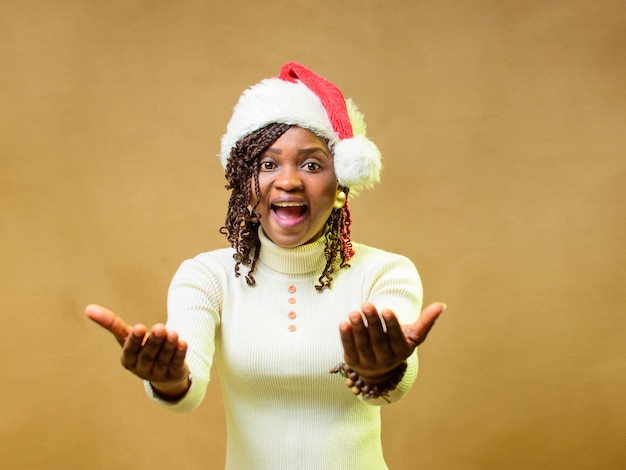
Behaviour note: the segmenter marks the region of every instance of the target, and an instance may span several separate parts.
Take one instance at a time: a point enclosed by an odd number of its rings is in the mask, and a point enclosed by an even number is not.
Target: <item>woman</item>
[[[226,467],[230,469],[386,469],[380,438],[380,405],[396,402],[409,391],[417,375],[417,351],[445,304],[433,303],[419,315],[422,293],[418,272],[407,258],[351,242],[348,197],[379,182],[380,152],[366,137],[363,117],[335,86],[298,63],[286,63],[277,78],[266,79],[242,93],[222,141],[221,158],[231,194],[225,226],[221,229],[233,247],[205,253],[183,263],[173,279],[168,296],[168,322],[148,329],[142,325],[130,326],[104,307],[89,305],[85,314],[115,335],[123,349],[122,361],[125,367],[143,379],[149,397],[175,411],[189,411],[202,403],[213,361],[217,362],[224,393],[228,431]]]

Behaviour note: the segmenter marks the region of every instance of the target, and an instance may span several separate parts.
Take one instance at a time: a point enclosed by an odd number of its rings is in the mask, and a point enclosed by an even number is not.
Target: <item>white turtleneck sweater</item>
[[[324,239],[300,247],[288,249],[275,245],[260,231],[262,247],[255,275],[256,286],[248,286],[245,281],[246,267],[239,278],[234,276],[233,249],[223,249],[201,254],[183,263],[173,278],[169,291],[167,328],[177,332],[189,345],[187,360],[193,378],[192,387],[183,399],[175,403],[164,402],[153,395],[149,382],[145,384],[149,397],[175,411],[191,411],[203,401],[213,362],[217,364],[223,391],[227,423],[227,469],[307,470],[385,469],[380,436],[380,406],[388,403],[382,399],[364,400],[353,395],[342,377],[329,371],[344,359],[338,324],[367,301],[379,309],[390,308],[403,324],[413,323],[419,315],[422,299],[421,283],[415,267],[407,258],[355,243],[351,267],[336,271],[331,289],[315,290],[324,265]],[[407,372],[397,389],[391,393],[390,402],[398,401],[409,389],[417,376],[417,356],[415,352],[408,360]]]

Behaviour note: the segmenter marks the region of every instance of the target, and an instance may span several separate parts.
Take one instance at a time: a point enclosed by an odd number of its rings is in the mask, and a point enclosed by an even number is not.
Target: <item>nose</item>
[[[288,166],[281,169],[277,176],[275,183],[276,187],[285,191],[292,191],[299,190],[303,188],[303,183],[299,173],[298,169],[290,166]]]

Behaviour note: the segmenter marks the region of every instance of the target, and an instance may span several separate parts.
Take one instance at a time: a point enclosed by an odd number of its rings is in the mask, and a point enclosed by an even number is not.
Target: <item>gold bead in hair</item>
[[[337,209],[341,209],[345,205],[347,197],[345,193],[341,191],[337,193],[336,198],[334,204],[334,208]]]

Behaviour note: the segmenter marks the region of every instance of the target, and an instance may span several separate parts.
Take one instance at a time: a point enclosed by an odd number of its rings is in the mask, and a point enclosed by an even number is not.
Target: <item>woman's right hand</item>
[[[189,370],[185,360],[187,349],[187,344],[178,338],[178,334],[173,331],[168,331],[163,324],[156,324],[148,331],[144,325],[138,324],[132,327],[128,325],[117,315],[104,307],[92,304],[86,307],[85,314],[93,321],[111,333],[122,347],[122,365],[128,370],[139,377],[149,381],[157,395],[167,400],[178,400],[185,395],[191,384],[189,376]]]

